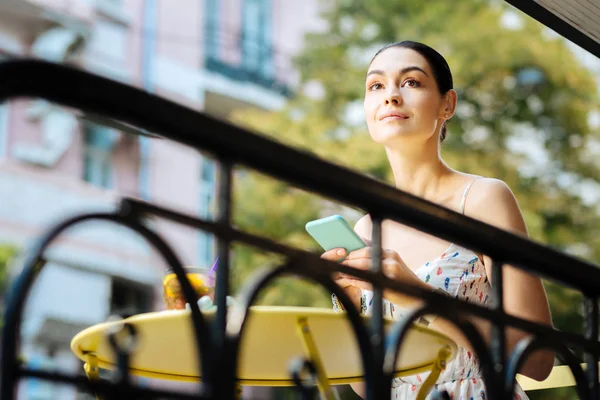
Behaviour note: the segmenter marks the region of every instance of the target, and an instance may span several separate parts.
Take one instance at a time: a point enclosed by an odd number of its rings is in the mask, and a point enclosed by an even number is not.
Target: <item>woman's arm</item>
[[[465,212],[468,216],[518,235],[528,237],[527,228],[516,200],[512,192],[506,184],[500,180],[485,178],[474,183],[466,203]],[[541,279],[524,271],[507,265],[503,269],[504,309],[509,314],[548,326],[552,326],[551,316],[547,298]],[[523,366],[520,373],[536,380],[543,380],[548,376],[552,369],[554,361],[554,353],[550,351],[539,351],[532,354]],[[510,328],[506,332],[506,350],[508,354],[519,341],[529,335],[523,332]],[[490,324],[482,321],[473,321],[489,341],[490,335]],[[487,275],[492,285],[492,260],[484,255],[484,263]],[[440,321],[438,325],[437,320],[431,326],[442,331],[448,329],[447,323]]]

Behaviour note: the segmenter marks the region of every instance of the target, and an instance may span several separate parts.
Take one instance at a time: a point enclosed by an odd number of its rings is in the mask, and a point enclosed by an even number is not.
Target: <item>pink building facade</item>
[[[282,107],[297,85],[297,77],[291,65],[291,57],[301,49],[305,32],[323,28],[318,0],[295,2],[284,0],[69,0],[5,0],[0,3],[0,60],[18,57],[35,57],[72,65],[147,90],[195,109],[225,118],[234,109],[246,106],[273,110]],[[24,247],[56,221],[82,211],[112,210],[121,196],[132,196],[201,216],[209,216],[214,206],[215,176],[213,162],[195,151],[170,142],[132,135],[130,129],[100,117],[58,107],[36,99],[21,99],[0,104],[0,243]],[[70,232],[55,244],[47,255],[48,264],[35,286],[28,302],[22,332],[22,353],[29,364],[77,372],[82,364],[72,356],[68,347],[70,337],[80,329],[99,322],[121,309],[152,310],[161,309],[160,282],[165,268],[141,239],[119,227],[92,223]],[[213,242],[209,236],[160,220],[153,224],[186,264],[207,265],[214,258]],[[36,380],[22,384],[21,398],[52,399],[79,398],[71,388],[52,387]]]

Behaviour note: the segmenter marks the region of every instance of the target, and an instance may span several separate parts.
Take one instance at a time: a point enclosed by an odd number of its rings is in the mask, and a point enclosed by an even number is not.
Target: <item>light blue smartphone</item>
[[[305,227],[306,231],[317,241],[322,248],[326,251],[336,248],[342,248],[346,249],[348,253],[357,250],[366,246],[362,239],[342,217],[338,215],[334,215],[328,217],[308,222]]]

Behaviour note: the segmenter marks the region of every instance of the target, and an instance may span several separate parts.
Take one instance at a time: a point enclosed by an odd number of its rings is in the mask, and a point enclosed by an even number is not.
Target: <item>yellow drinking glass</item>
[[[195,301],[205,296],[209,296],[212,301],[214,299],[215,279],[215,271],[208,268],[196,267],[184,267],[185,273],[193,288],[196,295]],[[166,308],[170,310],[176,310],[185,309],[186,300],[176,275],[172,270],[167,270],[163,280],[163,298]]]

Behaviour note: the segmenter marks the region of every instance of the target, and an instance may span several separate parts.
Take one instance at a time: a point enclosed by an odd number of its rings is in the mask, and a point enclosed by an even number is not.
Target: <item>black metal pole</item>
[[[230,285],[230,237],[220,235],[217,239],[218,267],[217,272],[215,298],[217,307],[213,333],[213,339],[219,354],[220,373],[213,376],[217,381],[217,394],[219,398],[235,400],[237,372],[235,368],[236,363],[232,362],[232,346],[229,342],[227,335],[227,325],[228,311],[226,303]],[[227,227],[231,226],[233,164],[228,159],[220,159],[218,165],[218,189],[217,194],[218,206],[216,222],[218,226]]]
[[[503,383],[504,379],[506,352],[506,333],[504,324],[495,322],[491,327],[491,351],[493,363],[493,380],[490,382],[486,382],[486,386],[490,399],[494,400],[502,398],[501,394],[504,387]],[[492,267],[492,277],[491,281],[493,300],[493,308],[497,311],[504,312],[503,267],[503,263],[498,260],[493,260]]]
[[[384,330],[383,299],[383,288],[377,285],[373,285],[373,300],[371,324],[371,351],[373,351],[376,371],[374,378],[371,382],[367,382],[367,400],[381,399],[387,391],[389,396],[390,386],[386,384],[383,373],[385,331]],[[382,263],[383,259],[382,238],[382,222],[381,217],[371,214],[372,224],[371,247],[372,245],[372,260],[371,271],[377,274],[383,274],[383,268]]]
[[[587,339],[593,340],[597,341],[599,332],[599,312],[598,297],[594,295],[584,297],[585,323],[585,335]],[[598,355],[590,352],[585,352],[584,357],[587,368],[586,373],[590,392],[592,400],[599,400],[599,387],[598,383],[599,365],[598,367],[599,359]]]

